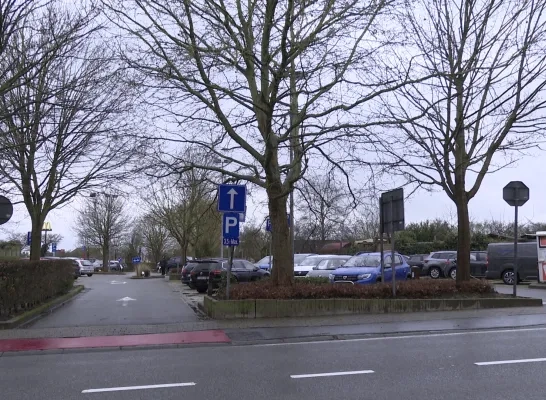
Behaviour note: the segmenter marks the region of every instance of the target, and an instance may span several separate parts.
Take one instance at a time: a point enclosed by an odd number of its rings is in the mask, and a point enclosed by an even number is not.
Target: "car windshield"
[[[295,254],[294,257],[294,263],[295,265],[299,264],[304,260],[310,256],[306,254]]]
[[[269,264],[270,260],[270,256],[266,256],[264,257],[257,262],[256,264],[263,265]],[[271,256],[271,260],[272,262],[272,258]]]
[[[206,262],[202,263],[196,263],[194,269],[205,270],[212,270],[219,269],[221,264],[218,262]]]
[[[300,264],[299,262],[299,265],[306,266],[314,266],[318,265],[321,261],[325,259],[324,257],[311,256],[307,256]]]
[[[86,260],[82,260],[81,263],[82,265],[87,266],[91,266],[93,265],[90,261]]]
[[[380,256],[376,255],[357,255],[359,256],[354,256],[347,261],[342,267],[359,267],[363,266],[370,267],[376,267],[380,266]]]

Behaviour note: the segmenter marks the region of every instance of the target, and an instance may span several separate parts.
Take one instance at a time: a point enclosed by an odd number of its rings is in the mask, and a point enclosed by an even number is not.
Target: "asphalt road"
[[[90,326],[125,325],[167,324],[198,321],[196,314],[167,283],[160,279],[152,279],[142,280],[130,279],[130,275],[94,275],[91,277],[83,276],[76,281],[85,286],[85,290],[70,302],[43,318],[30,325],[29,328],[49,328]]]
[[[13,400],[42,399],[70,400],[75,399],[120,400],[156,399],[167,400],[191,399],[262,400],[278,399],[289,400],[355,400],[432,399],[439,400],[472,399],[489,400],[508,399],[543,400],[546,352],[546,328],[533,328],[524,330],[477,332],[391,338],[373,338],[350,341],[301,343],[252,346],[229,346],[174,349],[137,350],[38,355],[12,355],[0,357],[0,384],[3,398]],[[479,365],[475,363],[500,362],[509,364]],[[138,390],[126,390],[135,386],[144,386]]]

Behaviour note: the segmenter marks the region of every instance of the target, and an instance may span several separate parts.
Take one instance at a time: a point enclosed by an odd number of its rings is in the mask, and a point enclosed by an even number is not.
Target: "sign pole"
[[[513,292],[513,296],[517,298],[518,264],[518,207],[516,204],[515,209],[515,215],[514,238],[514,271]],[[517,188],[516,190],[516,201],[517,199]]]
[[[391,221],[390,222],[391,230],[390,228],[391,240],[391,261],[392,283],[392,291],[393,297],[396,297],[396,272],[395,265],[396,267],[395,258],[395,246],[394,223],[394,209],[393,205],[394,201],[393,197],[391,197],[390,208]]]
[[[383,207],[381,199],[380,200],[380,235],[379,233],[380,239],[380,253],[381,261],[380,259],[381,275],[381,282],[384,283],[385,281],[384,260],[384,237],[383,216]]]
[[[233,260],[234,246],[229,246],[229,253],[230,251],[229,257],[229,261],[227,271],[226,291],[226,300],[229,300],[230,284],[231,276],[231,272]]]

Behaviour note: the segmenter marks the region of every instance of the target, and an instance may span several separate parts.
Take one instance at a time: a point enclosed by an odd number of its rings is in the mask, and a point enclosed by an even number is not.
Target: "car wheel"
[[[502,274],[502,276],[501,276],[504,283],[504,284],[509,285],[513,285],[514,281],[514,273],[512,269],[506,269]]]
[[[90,277],[94,274],[91,273],[88,273],[87,276]]]
[[[197,290],[198,293],[203,293],[207,292],[208,287],[198,287]]]
[[[441,276],[441,272],[440,268],[436,267],[432,267],[429,271],[429,274],[432,279],[439,279]]]
[[[449,272],[449,277],[454,280],[456,280],[456,268],[452,268]]]

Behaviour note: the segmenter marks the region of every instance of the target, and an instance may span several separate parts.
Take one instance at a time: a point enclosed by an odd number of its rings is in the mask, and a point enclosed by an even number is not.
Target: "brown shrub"
[[[317,299],[338,298],[385,299],[392,298],[392,286],[388,284],[358,285],[344,284],[314,284],[297,280],[292,286],[275,286],[268,280],[249,283],[235,284],[230,291],[230,299],[236,300],[249,299]],[[397,283],[397,298],[419,299],[457,297],[466,297],[470,295],[483,296],[496,294],[494,288],[489,282],[483,280],[473,280],[462,284],[460,288],[456,287],[455,281],[449,280],[411,280]],[[219,290],[219,297],[223,298],[226,294]]]

